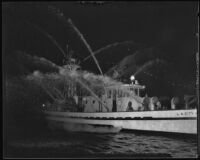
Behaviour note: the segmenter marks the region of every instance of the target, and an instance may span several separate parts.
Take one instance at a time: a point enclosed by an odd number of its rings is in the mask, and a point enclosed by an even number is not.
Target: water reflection
[[[173,157],[196,157],[197,151],[197,146],[196,139],[189,138],[188,140],[184,139],[172,137],[140,134],[121,132],[114,134],[115,133],[105,134],[99,133],[95,133],[65,132],[53,132],[43,137],[32,140],[31,139],[14,141],[10,144],[11,147],[16,149],[16,148],[24,150],[29,149],[32,151],[32,157],[35,153],[36,156],[39,152],[44,157],[49,157],[49,153],[53,154],[54,152],[54,157],[68,157],[73,156],[77,157],[81,156],[86,157],[91,155],[98,156],[99,154],[103,154],[108,156],[117,155],[127,156],[135,154],[141,155],[144,154],[167,154]]]

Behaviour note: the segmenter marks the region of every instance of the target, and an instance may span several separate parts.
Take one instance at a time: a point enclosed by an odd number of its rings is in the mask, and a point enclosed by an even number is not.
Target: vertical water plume
[[[147,69],[156,64],[162,64],[165,62],[163,60],[157,59],[155,60],[149,61],[140,67],[139,68],[134,74],[134,76],[138,75],[138,74]]]
[[[68,26],[73,29],[83,43],[86,47],[89,52],[93,58],[96,64],[98,69],[100,72],[102,76],[104,76],[101,68],[92,50],[90,46],[87,42],[83,35],[81,33],[76,26],[75,26],[70,18],[67,20],[64,15],[64,13],[59,10],[59,9],[54,6],[49,5],[48,8],[50,12],[51,13],[57,17],[59,19],[68,27]],[[104,86],[104,91],[105,89],[105,84]]]
[[[97,101],[101,103],[104,108],[108,111],[109,110],[105,103],[102,102],[102,101],[95,92],[97,92],[93,89],[100,87],[96,85],[96,83],[99,79],[101,82],[100,84],[105,84],[101,81],[104,81],[98,77],[100,76],[96,76],[92,74],[89,74],[85,76],[86,73],[81,73],[74,71],[72,72],[67,70],[63,67],[60,67],[60,72],[58,73],[45,74],[41,73],[38,71],[33,72],[33,74],[27,76],[27,79],[37,83],[51,98],[54,102],[58,102],[63,104],[68,101],[70,97],[74,95],[69,95],[69,91],[71,94],[71,89],[67,87],[69,87],[71,83],[76,86],[78,90],[82,90],[84,92],[88,93],[94,97]],[[75,91],[76,92],[72,91],[76,94],[78,93]],[[92,81],[91,78],[95,78]],[[80,86],[76,85],[80,83]],[[102,88],[105,86],[101,85],[101,86]],[[93,87],[91,86],[94,85]]]
[[[91,48],[81,33],[78,29],[73,23],[71,19],[68,19],[68,22],[77,34],[81,40],[85,45],[93,58],[101,74],[102,76],[103,74],[103,73],[97,60]]]
[[[115,47],[119,45],[124,44],[132,43],[132,41],[126,41],[122,42],[118,42],[110,44],[95,51],[94,50],[94,55],[98,54],[103,51],[112,47]],[[91,57],[91,55],[87,56],[87,57],[82,60],[85,61]]]
[[[75,79],[78,83],[82,85],[82,87],[83,87],[90,92],[93,97],[94,95],[94,98],[98,101],[105,107],[108,112],[110,110],[108,108],[97,95],[85,84],[80,80],[78,79],[80,78],[75,78]]]
[[[66,53],[65,52],[62,48],[53,37],[54,36],[52,36],[47,32],[37,25],[30,22],[26,21],[26,23],[32,26],[43,34],[54,43],[54,44],[59,50],[63,55],[65,57],[66,57]]]
[[[67,20],[64,15],[64,13],[59,10],[59,9],[54,6],[49,5],[48,8],[51,14],[52,13],[54,15],[63,22],[64,22],[64,24],[68,27],[69,25],[71,29],[72,28],[79,37],[80,39],[84,44],[89,52],[93,58],[97,66],[97,67],[103,77],[103,73],[101,68],[92,50],[90,46],[87,42],[83,35],[81,33],[76,26],[75,26],[70,18]],[[105,87],[104,85],[104,89],[105,91]]]
[[[71,27],[79,37],[80,39],[84,44],[89,52],[93,58],[101,74],[102,76],[103,74],[103,73],[99,64],[90,46],[87,42],[83,35],[81,33],[76,26],[75,26],[70,18],[67,21],[66,19],[63,13],[64,12],[62,12],[57,8],[54,6],[49,5],[48,8],[50,12],[57,16],[57,18],[58,18],[66,24],[66,25]]]
[[[99,70],[102,76],[104,76],[100,66],[92,50],[90,46],[85,39],[81,33],[78,29],[73,23],[71,19],[68,19],[68,22],[70,25],[74,30],[77,34],[81,40],[85,45],[88,50],[93,58],[97,66],[97,67]],[[105,85],[102,86],[104,86],[104,90],[106,90],[105,87]]]
[[[51,84],[53,80],[52,78],[46,76],[46,77],[41,73],[38,71],[34,71],[32,75],[28,75],[27,78],[29,80],[36,82],[47,94],[48,95],[52,98],[53,101],[59,101],[57,100],[62,99],[62,97],[58,91],[55,87],[55,86]],[[56,93],[55,91],[56,89]]]

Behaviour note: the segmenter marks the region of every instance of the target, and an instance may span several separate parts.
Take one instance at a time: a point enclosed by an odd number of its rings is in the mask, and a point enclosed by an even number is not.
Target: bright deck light
[[[134,81],[135,79],[134,75],[133,74],[130,78],[131,81]]]

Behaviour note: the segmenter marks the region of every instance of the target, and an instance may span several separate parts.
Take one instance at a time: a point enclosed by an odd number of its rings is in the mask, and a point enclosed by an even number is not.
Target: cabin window
[[[116,96],[116,90],[113,90],[113,98],[117,97]]]
[[[128,97],[128,93],[126,92],[124,92],[122,96],[124,97]]]
[[[122,97],[125,97],[125,93],[123,91],[122,93]]]
[[[111,90],[108,90],[107,94],[107,98],[111,98]]]
[[[123,96],[124,97],[126,97],[126,93],[124,91]]]
[[[93,100],[93,105],[95,102],[95,100]]]
[[[135,95],[140,96],[140,94],[139,89],[135,89],[135,91],[134,89]]]
[[[140,96],[140,90],[138,89],[137,91],[137,95]]]
[[[140,90],[140,96],[143,97],[144,97],[146,93],[145,94],[145,90]]]
[[[122,96],[122,91],[120,90],[118,90],[118,98],[121,98]]]
[[[124,97],[127,97],[127,93],[126,92]]]
[[[135,95],[138,95],[138,93],[137,89],[133,89],[135,90],[133,91]]]
[[[131,94],[136,95],[136,90],[132,88],[130,88],[130,90]]]
[[[86,99],[85,104],[87,104],[87,100]]]
[[[125,95],[125,97],[129,97],[130,95],[130,94],[126,92]]]

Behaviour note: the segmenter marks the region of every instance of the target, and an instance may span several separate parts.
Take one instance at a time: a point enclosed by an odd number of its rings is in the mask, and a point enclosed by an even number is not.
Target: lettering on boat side
[[[186,116],[193,115],[193,112],[180,112],[182,113],[178,113],[175,115],[180,116],[180,115],[183,116],[183,115]]]

